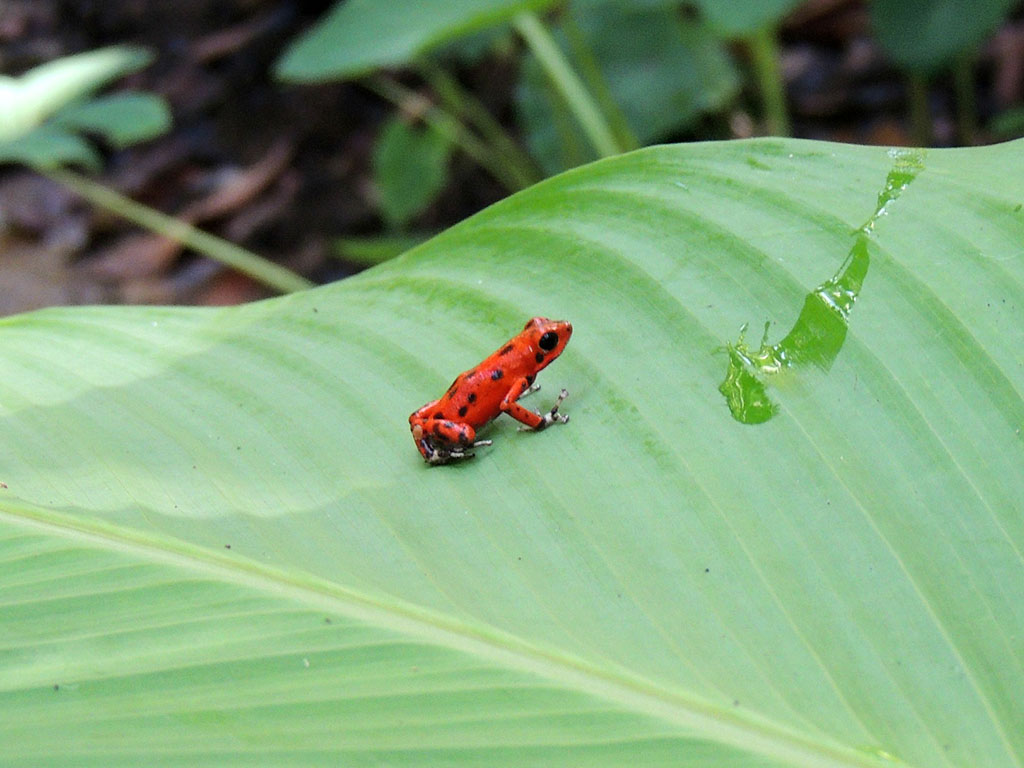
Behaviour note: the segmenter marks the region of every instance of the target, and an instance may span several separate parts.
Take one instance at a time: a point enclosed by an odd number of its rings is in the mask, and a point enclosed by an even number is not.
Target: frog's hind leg
[[[429,418],[414,427],[413,432],[417,447],[429,465],[443,464],[474,457],[469,450],[476,447],[491,445],[491,440],[475,440],[476,433],[474,428],[468,424],[442,419]]]

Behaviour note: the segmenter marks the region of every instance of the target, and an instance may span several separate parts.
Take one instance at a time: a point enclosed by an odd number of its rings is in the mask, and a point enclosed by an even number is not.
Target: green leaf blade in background
[[[401,0],[384,4],[369,0],[350,0],[335,5],[322,21],[290,46],[275,66],[277,76],[289,82],[318,82],[356,77],[382,67],[401,66],[427,50],[458,38],[511,20],[516,14],[526,11],[539,11],[552,4],[552,0],[460,0],[438,4],[425,4],[411,0]]]
[[[999,25],[1016,3],[1015,0],[985,0],[966,6],[956,0],[875,0],[871,5],[872,23],[879,40],[889,57],[899,65],[915,72],[931,73],[952,62],[955,56],[976,46]]]
[[[77,164],[92,170],[100,169],[100,153],[78,133],[83,132],[100,135],[114,147],[121,148],[153,137],[167,130],[171,121],[169,108],[162,97],[144,93],[122,93],[91,99],[89,94],[107,83],[147,65],[153,57],[146,49],[132,46],[112,46],[92,51],[68,56],[45,63],[16,78],[0,76],[0,163],[23,163],[40,170],[54,170],[65,164]]]
[[[89,94],[103,85],[129,73],[145,67],[152,59],[152,55],[144,49],[132,46],[111,46],[106,48],[64,57],[41,65],[16,78],[0,77],[0,112],[5,116],[0,125],[0,141],[14,140],[36,127],[64,106]]]
[[[158,136],[171,128],[171,116],[169,108],[165,100],[153,94],[124,92],[98,98],[83,103],[70,105],[55,116],[56,125],[76,131],[99,134],[117,149]]]
[[[580,168],[520,193],[391,262],[333,286],[229,310],[114,308],[56,310],[0,320],[0,482],[0,611],[0,743],[17,745],[11,764],[267,764],[374,763],[476,765],[560,764],[1017,766],[1024,760],[1024,665],[1018,641],[1024,631],[1024,463],[1020,309],[1024,296],[1024,144],[926,153],[919,174],[876,222],[867,244],[870,263],[841,349],[828,371],[796,366],[764,379],[779,412],[759,427],[736,423],[719,391],[740,326],[770,323],[769,342],[787,335],[809,291],[837,272],[897,162],[886,150],[797,141],[756,141],[652,148]],[[528,405],[544,409],[563,385],[571,423],[529,435],[502,418],[484,433],[495,442],[464,465],[426,468],[412,444],[406,416],[500,344],[533,313],[569,318],[575,335]]]
[[[99,154],[86,140],[75,134],[54,126],[43,126],[12,140],[0,142],[0,163],[24,163],[33,167],[46,169],[58,167],[65,164],[78,164],[93,170],[98,170],[101,166],[101,159]]]
[[[613,102],[621,109],[633,134],[645,145],[691,127],[701,115],[721,109],[736,96],[739,81],[723,44],[703,25],[680,17],[675,7],[641,7],[619,3],[595,2],[567,11],[593,57]],[[547,172],[552,174],[594,158],[584,147],[588,146],[578,126],[558,123],[564,112],[534,55],[524,63],[524,73],[517,95],[518,111],[528,147]],[[652,92],[665,94],[659,101],[649,98]],[[556,37],[564,47],[564,33]]]
[[[776,24],[787,13],[792,10],[799,4],[799,0],[769,0],[756,3],[736,3],[719,0],[697,0],[697,5],[708,23],[723,36],[729,38],[746,37],[755,33],[767,26]]]
[[[429,204],[444,186],[447,180],[447,166],[451,148],[445,136],[428,127],[414,127],[399,117],[394,117],[384,126],[374,147],[373,160],[374,180],[379,197],[381,213],[392,229],[400,229]]]

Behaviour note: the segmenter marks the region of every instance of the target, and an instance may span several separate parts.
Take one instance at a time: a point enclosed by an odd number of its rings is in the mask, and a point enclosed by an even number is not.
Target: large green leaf
[[[571,171],[512,197],[392,262],[323,289],[230,310],[107,308],[51,310],[0,321],[0,715],[4,765],[312,765],[1019,766],[1024,760],[1024,446],[1024,330],[1024,144],[900,155],[878,148],[764,140],[647,149]],[[484,433],[495,442],[466,464],[427,469],[413,447],[405,417],[513,333],[532,313],[571,318],[576,333],[562,357],[544,372],[532,405],[543,409],[563,384],[572,421],[539,434],[520,433],[504,418]],[[773,416],[755,427],[735,420],[719,388],[739,351],[739,327],[767,322],[771,349],[801,351],[779,365],[744,368],[776,406]],[[849,328],[815,321],[814,297],[832,306]],[[821,340],[829,356],[806,351]]]

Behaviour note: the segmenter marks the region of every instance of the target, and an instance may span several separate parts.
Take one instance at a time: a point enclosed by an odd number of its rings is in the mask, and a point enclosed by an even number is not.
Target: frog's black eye
[[[548,331],[541,336],[538,343],[540,348],[545,351],[550,351],[556,347],[558,343],[558,334],[552,331]]]

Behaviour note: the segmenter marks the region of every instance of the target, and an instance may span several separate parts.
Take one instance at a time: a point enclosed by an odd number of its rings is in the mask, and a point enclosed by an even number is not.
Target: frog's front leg
[[[491,445],[491,440],[475,441],[475,429],[468,424],[437,418],[428,417],[414,420],[411,424],[412,433],[418,449],[426,461],[431,465],[448,463],[454,461],[474,457],[473,453],[467,452],[470,448]]]
[[[551,410],[544,415],[530,410],[516,402],[518,398],[528,394],[537,388],[531,386],[530,378],[523,378],[513,386],[500,405],[501,410],[507,413],[521,423],[527,428],[534,431],[539,431],[555,423],[567,423],[569,419],[568,415],[558,413],[561,404],[568,395],[567,390],[562,389]]]
[[[530,385],[519,395],[517,399],[520,400],[540,390],[542,386],[538,383]]]

